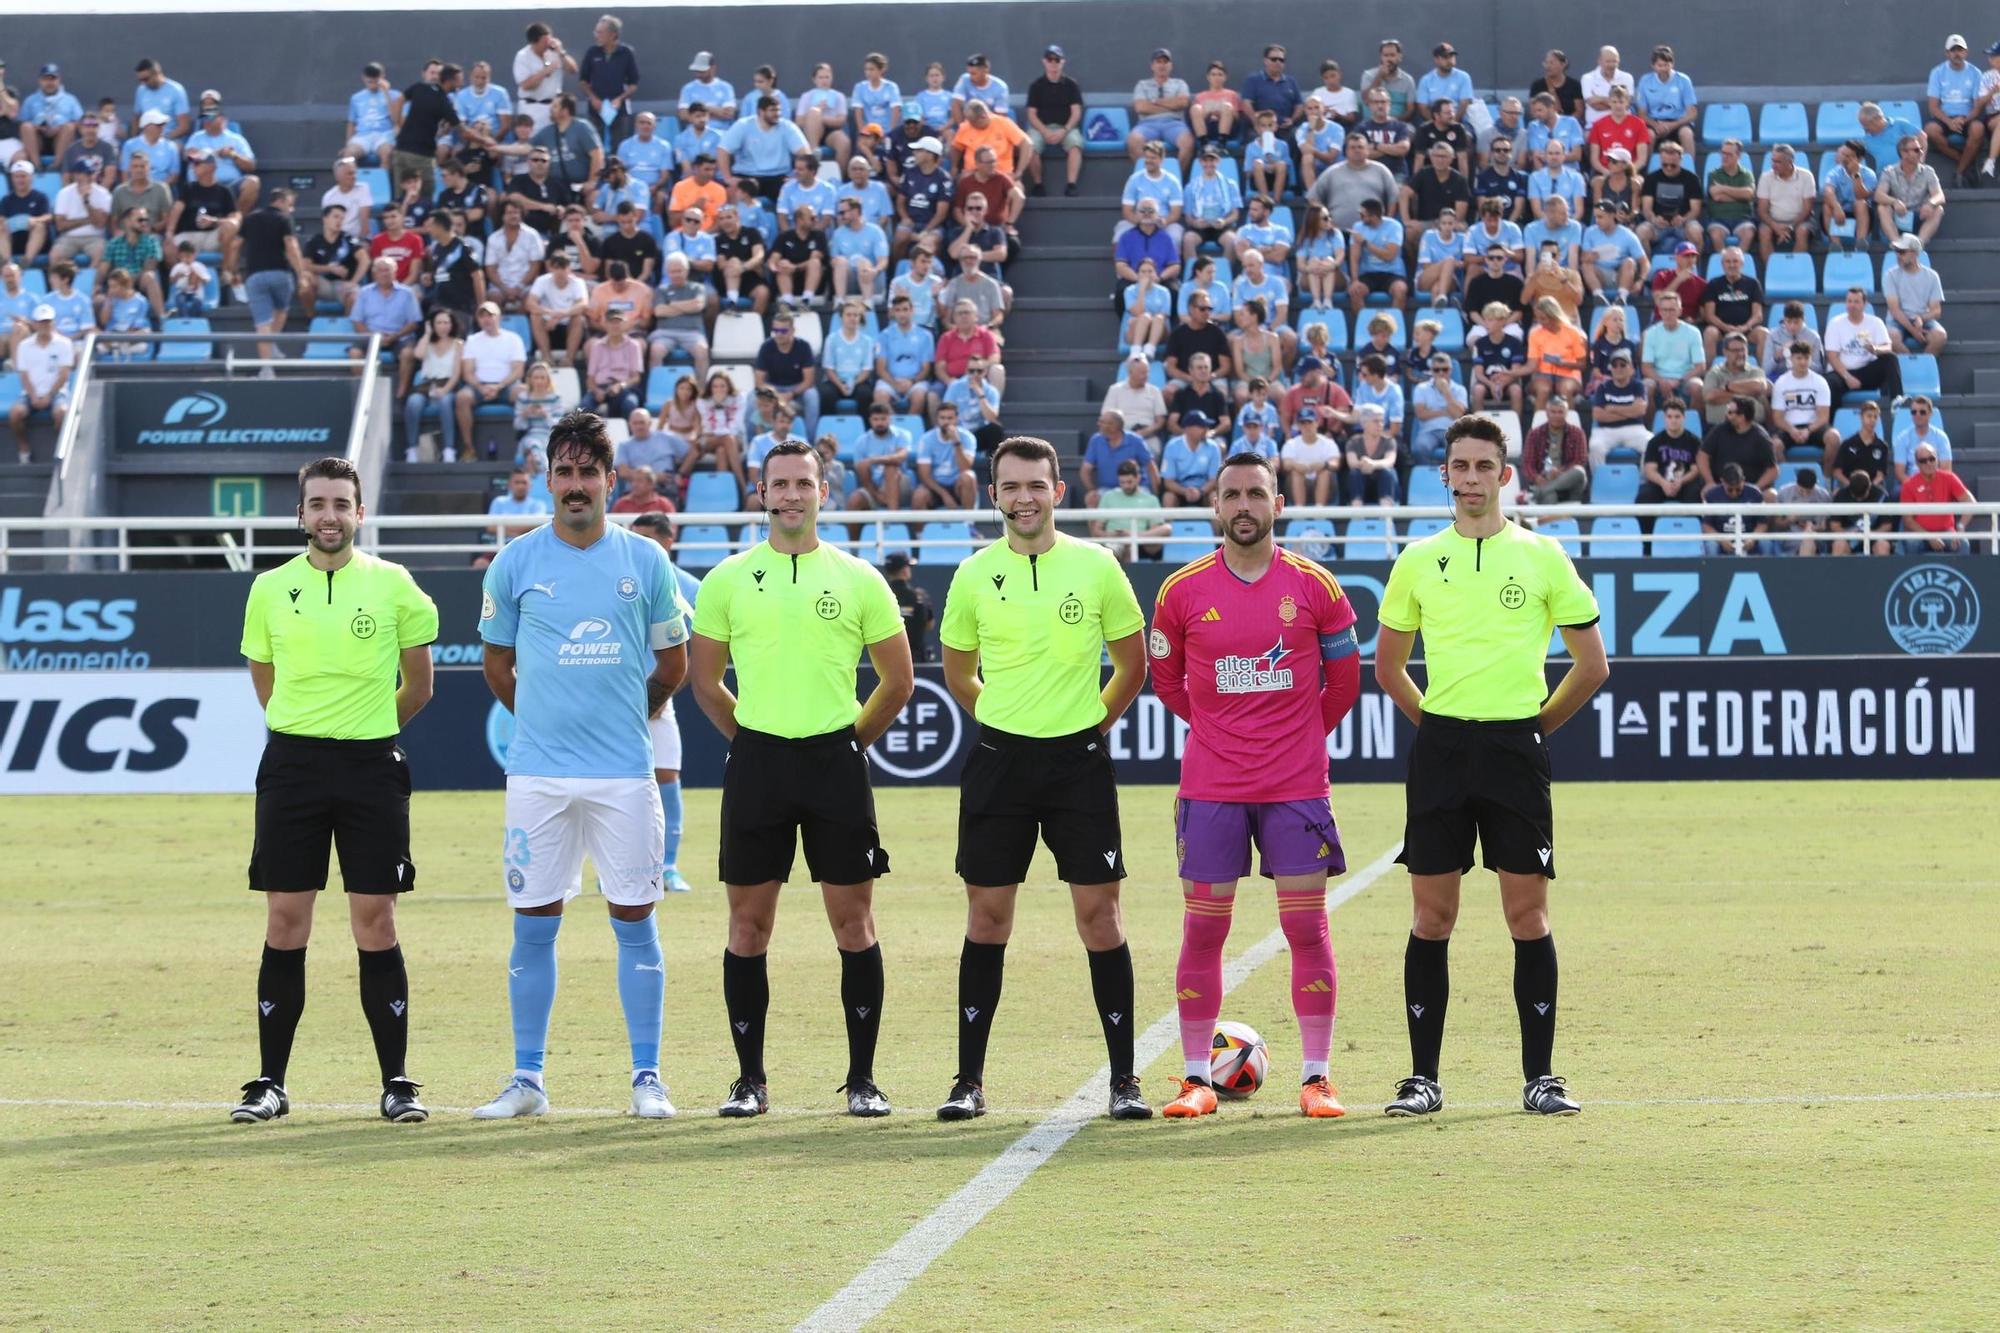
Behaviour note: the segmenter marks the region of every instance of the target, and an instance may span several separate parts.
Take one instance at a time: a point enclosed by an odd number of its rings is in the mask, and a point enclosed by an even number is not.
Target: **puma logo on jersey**
[[[528,592],[542,592],[552,599],[556,597],[554,580],[544,583],[535,583],[530,585]]]
[[[1316,979],[1306,985],[1299,988],[1300,993],[1330,993],[1333,989],[1325,979]]]
[[[1203,615],[1200,619],[1204,622],[1220,622],[1222,618],[1219,612],[1215,607],[1211,606]]]

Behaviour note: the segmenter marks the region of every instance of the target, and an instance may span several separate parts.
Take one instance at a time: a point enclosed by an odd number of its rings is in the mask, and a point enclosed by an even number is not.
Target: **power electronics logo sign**
[[[113,669],[146,670],[151,664],[150,654],[126,648],[97,647],[123,644],[134,635],[137,601],[131,598],[66,600],[30,597],[21,587],[0,587],[0,648],[7,671],[67,671]]]
[[[160,417],[158,426],[138,430],[133,441],[142,446],[206,447],[328,445],[334,439],[332,426],[274,427],[237,426],[225,428],[222,423],[229,417],[230,402],[218,393],[198,391],[175,398]]]
[[[613,627],[608,621],[593,616],[577,621],[558,650],[558,666],[608,666],[622,662],[622,642],[611,638]]]
[[[1884,602],[1884,624],[1897,646],[1911,655],[1946,655],[1960,652],[1974,637],[1980,624],[1980,602],[1974,585],[1960,571],[1941,564],[1924,564],[1907,570],[1891,585]]]
[[[960,748],[964,734],[963,719],[955,701],[941,684],[919,675],[912,698],[868,752],[870,758],[885,774],[912,781],[931,777],[947,767]]]

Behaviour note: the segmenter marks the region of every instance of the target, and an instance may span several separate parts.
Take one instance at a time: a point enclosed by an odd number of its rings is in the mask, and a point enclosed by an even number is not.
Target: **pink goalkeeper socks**
[[[1337,999],[1337,969],[1329,937],[1323,892],[1279,892],[1278,901],[1279,921],[1291,948],[1292,1003],[1300,1026],[1303,1065],[1306,1076],[1327,1073]]]
[[[1183,942],[1176,973],[1177,999],[1186,1075],[1207,1078],[1213,1038],[1219,1013],[1223,986],[1223,952],[1232,922],[1233,897],[1210,897],[1207,885],[1199,885],[1184,900]]]

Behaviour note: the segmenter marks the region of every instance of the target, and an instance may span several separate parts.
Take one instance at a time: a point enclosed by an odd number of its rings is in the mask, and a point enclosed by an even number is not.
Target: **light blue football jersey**
[[[654,651],[686,643],[692,618],[665,552],[653,541],[614,524],[588,549],[572,547],[548,524],[503,547],[485,573],[479,631],[485,643],[515,648],[517,677],[514,737],[507,751],[508,775],[584,778],[648,777],[654,769],[647,718],[647,679],[654,671]]]

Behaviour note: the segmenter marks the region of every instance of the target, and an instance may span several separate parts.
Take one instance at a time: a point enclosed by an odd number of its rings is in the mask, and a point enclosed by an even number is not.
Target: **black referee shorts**
[[[1463,873],[1473,869],[1475,837],[1488,870],[1555,877],[1550,760],[1536,720],[1478,722],[1425,715],[1412,744],[1406,788],[1406,826],[1403,849],[1396,860],[1417,876]]]
[[[318,891],[327,885],[330,848],[337,851],[344,888],[350,893],[395,894],[414,888],[415,869],[409,853],[410,774],[404,753],[393,738],[355,741],[303,737],[274,732],[269,735],[256,778],[255,833],[248,875],[251,891]]]
[[[789,879],[800,840],[811,879],[835,885],[861,884],[889,872],[888,854],[881,848],[866,758],[852,729],[794,740],[740,727],[726,757],[722,787],[719,874],[725,885],[749,885]]]
[[[1058,878],[1069,884],[1103,884],[1125,879],[1115,773],[1105,740],[1095,728],[1055,738],[1027,738],[983,726],[962,771],[957,872],[967,884],[979,887],[1015,886],[1026,879],[1038,834],[1055,858]]]

